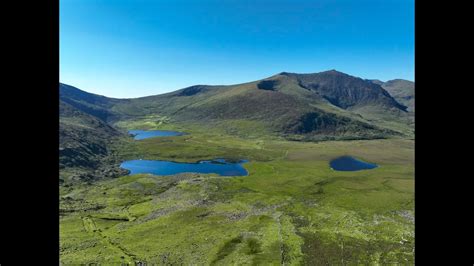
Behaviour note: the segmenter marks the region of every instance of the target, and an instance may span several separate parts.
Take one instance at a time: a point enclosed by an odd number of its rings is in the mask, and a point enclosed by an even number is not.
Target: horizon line
[[[59,84],[67,85],[88,93],[109,98],[122,99],[134,99],[147,97],[160,95],[173,92],[184,89],[194,86],[228,86],[239,85],[247,83],[256,82],[254,81],[262,80],[279,75],[283,73],[304,75],[307,74],[317,74],[327,72],[334,71],[364,80],[377,80],[385,83],[389,81],[396,80],[404,80],[415,83],[415,80],[400,78],[396,78],[385,80],[385,81],[380,79],[374,78],[364,78],[356,76],[334,69],[327,70],[316,72],[310,72],[302,73],[285,71],[281,71],[274,74],[265,78],[240,83],[224,84],[194,84],[180,88],[174,89],[162,93],[133,97],[116,97],[99,94],[80,88],[65,82],[59,80]]]

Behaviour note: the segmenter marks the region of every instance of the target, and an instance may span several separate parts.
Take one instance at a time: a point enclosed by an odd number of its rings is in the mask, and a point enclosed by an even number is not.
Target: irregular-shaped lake
[[[135,140],[140,140],[155,137],[162,137],[175,136],[179,136],[184,135],[184,133],[175,131],[152,130],[147,131],[145,130],[129,130],[128,133],[132,135],[133,135]]]
[[[356,171],[368,169],[372,169],[378,167],[378,165],[362,161],[354,158],[350,156],[342,156],[335,159],[330,162],[330,166],[333,170],[342,171]]]
[[[244,160],[234,163],[228,162],[222,158],[210,161],[200,161],[196,163],[184,163],[168,161],[154,160],[132,160],[123,162],[119,167],[129,170],[131,174],[148,173],[156,175],[172,175],[182,173],[202,173],[206,174],[213,173],[223,176],[244,176],[248,175],[247,170],[241,165],[249,161]]]

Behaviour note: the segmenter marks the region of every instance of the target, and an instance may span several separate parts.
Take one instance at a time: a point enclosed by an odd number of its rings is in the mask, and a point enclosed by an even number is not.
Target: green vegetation
[[[220,157],[251,160],[245,166],[249,172],[248,176],[228,178],[214,175],[186,174],[171,176],[134,175],[108,180],[98,181],[91,185],[61,186],[61,261],[66,264],[95,263],[117,263],[139,261],[158,264],[237,265],[276,265],[369,264],[413,264],[413,226],[413,141],[400,139],[344,141],[328,141],[316,143],[288,141],[276,138],[250,139],[227,135],[218,130],[211,132],[197,126],[186,128],[182,125],[158,124],[150,126],[146,117],[140,125],[139,120],[120,123],[121,127],[175,129],[186,131],[189,135],[132,141],[128,138],[113,148],[119,158],[169,159],[180,161],[192,161]],[[329,160],[346,153],[381,166],[373,170],[352,172],[339,172],[331,170],[328,165]]]

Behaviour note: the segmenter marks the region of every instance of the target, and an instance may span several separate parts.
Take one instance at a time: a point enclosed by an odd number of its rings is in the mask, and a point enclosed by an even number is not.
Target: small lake
[[[335,159],[330,162],[330,166],[333,170],[340,171],[357,171],[361,170],[372,169],[378,167],[378,165],[362,161],[354,158],[350,156],[342,156]]]
[[[140,140],[155,137],[161,137],[176,136],[180,136],[185,134],[182,132],[173,131],[153,130],[130,130],[127,132],[131,135],[133,135],[135,140]]]
[[[123,162],[119,167],[129,170],[131,174],[147,173],[157,175],[172,175],[182,173],[200,173],[207,174],[214,173],[223,176],[245,176],[249,174],[242,164],[248,162],[247,160],[242,160],[238,162],[229,162],[223,159],[215,159],[217,160],[204,161],[200,161],[196,163],[185,163],[157,160],[132,160]]]

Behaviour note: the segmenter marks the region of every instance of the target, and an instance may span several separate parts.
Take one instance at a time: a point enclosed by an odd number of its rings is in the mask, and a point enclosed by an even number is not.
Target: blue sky
[[[235,84],[265,78],[280,72],[311,73],[334,69],[363,78],[386,80],[397,78],[414,80],[414,0],[316,0],[312,1],[292,0],[238,0],[166,0],[60,0],[60,81],[90,92],[117,98],[124,98],[154,95],[198,84]]]

